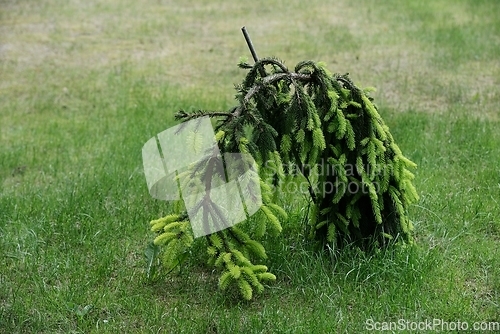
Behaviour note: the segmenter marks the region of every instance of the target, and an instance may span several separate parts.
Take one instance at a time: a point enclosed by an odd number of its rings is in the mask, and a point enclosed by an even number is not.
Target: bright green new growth
[[[260,167],[259,174],[263,205],[251,221],[255,224],[242,224],[206,236],[209,264],[221,269],[220,288],[225,289],[235,283],[244,299],[251,299],[254,291],[263,292],[263,282],[277,279],[265,265],[253,263],[266,259],[265,249],[259,241],[266,233],[279,234],[288,215],[277,203],[278,194],[277,190],[287,175],[299,174],[307,181],[310,206],[308,217],[307,234],[323,246],[338,247],[353,242],[362,247],[385,244],[390,240],[412,243],[412,224],[407,215],[407,206],[419,198],[412,182],[414,175],[408,170],[417,166],[402,154],[368,94],[369,90],[360,90],[347,75],[332,74],[320,63],[304,60],[291,72],[278,59],[266,58],[258,61],[252,66],[242,61],[239,66],[250,71],[237,89],[237,106],[226,112],[199,111],[191,113],[180,111],[176,116],[178,120],[186,121],[207,115],[217,119],[216,138],[221,153],[250,153]],[[163,263],[170,268],[176,266],[193,243],[186,212],[182,212],[151,222],[153,231],[157,233],[155,244],[163,246]],[[205,217],[217,217],[208,206],[203,208]],[[187,173],[188,183],[207,184],[192,179],[196,174]],[[213,168],[211,163],[205,163],[204,168]],[[207,170],[205,175],[211,175],[212,170]]]

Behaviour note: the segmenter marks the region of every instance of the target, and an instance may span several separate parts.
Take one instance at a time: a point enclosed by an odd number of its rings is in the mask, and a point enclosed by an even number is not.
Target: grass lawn
[[[396,324],[393,332],[403,333],[437,319],[437,329],[464,329],[495,333],[500,331],[500,4],[497,0],[349,1],[226,1],[111,0],[107,1],[7,0],[0,2],[0,333],[361,333]],[[280,237],[269,237],[264,243],[269,256],[267,265],[278,279],[248,303],[218,289],[218,274],[205,264],[203,242],[194,248],[192,257],[179,271],[156,280],[146,280],[144,250],[153,237],[148,222],[168,213],[168,204],[149,197],[142,168],[141,147],[149,138],[174,124],[173,115],[179,109],[225,110],[234,104],[234,86],[246,75],[235,66],[240,56],[251,57],[239,29],[246,25],[260,57],[277,56],[293,68],[299,60],[324,61],[332,72],[349,73],[358,86],[376,86],[375,102],[404,154],[418,164],[415,182],[421,198],[409,211],[415,226],[417,245],[368,254],[350,248],[331,254],[316,254],[304,238],[302,227],[304,212],[300,205],[289,205],[290,218]],[[431,332],[427,326],[415,332]]]

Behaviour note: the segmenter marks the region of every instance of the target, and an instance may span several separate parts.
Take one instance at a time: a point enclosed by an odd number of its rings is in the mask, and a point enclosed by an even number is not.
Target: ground
[[[450,322],[457,321],[492,323],[500,321],[500,232],[498,202],[500,195],[500,136],[498,132],[500,109],[500,4],[494,0],[383,1],[262,1],[240,2],[206,1],[116,1],[7,0],[0,3],[0,322],[0,332],[78,333],[83,332],[274,332],[291,333],[368,331],[367,321],[388,322],[403,319],[416,322],[435,318]],[[234,87],[245,74],[235,66],[241,56],[252,59],[239,29],[246,25],[260,57],[277,56],[291,68],[300,60],[323,61],[332,72],[348,73],[359,86],[376,86],[375,102],[404,154],[418,164],[415,182],[422,199],[410,208],[418,246],[366,255],[353,249],[322,255],[313,252],[300,233],[304,211],[300,206],[289,205],[290,221],[280,238],[267,240],[270,269],[279,279],[248,304],[217,290],[217,275],[204,265],[204,248],[201,244],[181,271],[152,282],[145,278],[144,250],[153,237],[147,222],[168,213],[168,204],[149,198],[142,170],[141,147],[149,138],[173,124],[173,114],[180,109],[224,110],[233,105]]]

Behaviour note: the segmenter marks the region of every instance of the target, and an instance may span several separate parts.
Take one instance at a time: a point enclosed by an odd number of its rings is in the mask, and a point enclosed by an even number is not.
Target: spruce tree
[[[226,112],[201,110],[194,112],[179,111],[176,115],[177,120],[184,122],[207,116],[215,120],[216,141],[221,153],[249,153],[260,167],[256,173],[263,203],[252,223],[243,223],[206,235],[208,263],[222,270],[219,282],[221,290],[233,286],[238,288],[243,298],[251,299],[254,291],[263,292],[263,283],[277,279],[262,262],[266,259],[266,251],[261,241],[266,233],[280,234],[288,215],[278,203],[276,190],[288,175],[298,171],[307,182],[310,207],[308,214],[307,235],[323,246],[340,247],[353,243],[362,247],[377,246],[382,247],[392,240],[412,244],[412,224],[408,216],[407,207],[418,199],[410,169],[416,165],[403,155],[379,113],[367,89],[360,89],[353,83],[348,74],[331,74],[323,64],[310,61],[299,62],[292,72],[277,58],[255,58],[253,66],[242,60],[238,66],[248,72],[242,83],[236,87],[236,105]],[[162,263],[171,270],[182,261],[195,241],[187,213],[181,206],[176,206],[176,212],[168,216],[151,222],[152,229],[157,235],[153,243],[161,248]],[[220,158],[207,158],[176,178],[188,187],[204,187],[221,182]],[[203,198],[197,207],[211,224],[223,223],[224,218],[215,206],[202,205]],[[249,168],[249,162],[241,159],[242,168]]]

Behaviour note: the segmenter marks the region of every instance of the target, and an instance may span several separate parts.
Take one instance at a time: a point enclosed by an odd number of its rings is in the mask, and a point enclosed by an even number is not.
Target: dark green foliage
[[[258,213],[255,226],[240,225],[206,236],[209,264],[223,269],[219,287],[224,289],[234,282],[245,299],[252,298],[252,290],[263,291],[262,281],[276,279],[263,264],[253,264],[266,258],[265,250],[259,240],[267,232],[281,233],[281,223],[287,220],[286,213],[276,202],[276,191],[286,175],[299,171],[307,183],[307,194],[310,198],[310,210],[308,214],[307,234],[323,246],[338,247],[355,242],[361,247],[377,245],[381,246],[394,239],[408,243],[412,242],[412,224],[407,215],[408,205],[418,199],[412,180],[414,175],[408,170],[416,165],[404,157],[368,94],[368,90],[361,90],[350,79],[348,75],[332,74],[320,63],[304,60],[291,72],[277,59],[265,58],[252,65],[242,62],[239,67],[250,70],[241,85],[237,86],[237,106],[226,112],[199,111],[194,113],[178,112],[177,119],[185,121],[208,115],[217,119],[216,136],[221,153],[250,153],[260,167],[259,173],[263,204]],[[153,222],[153,231],[159,233],[154,244],[164,244],[164,262],[169,267],[175,266],[193,241],[184,212]],[[194,174],[190,174],[189,182],[196,183]],[[207,212],[207,217],[215,213]]]

